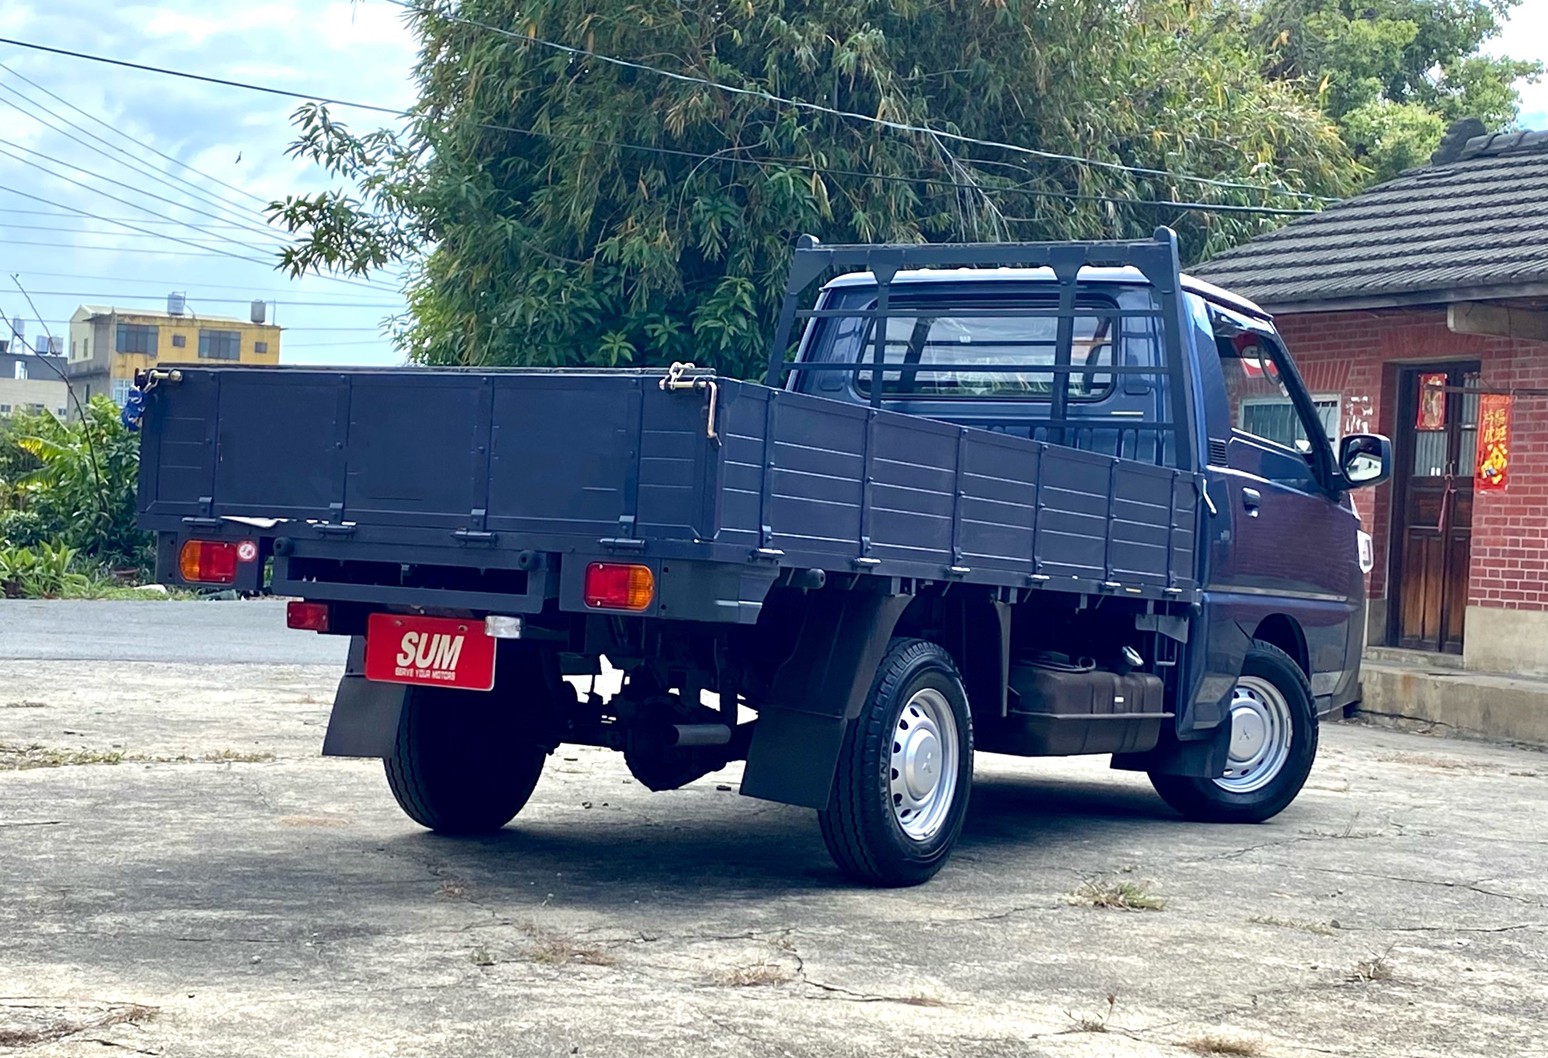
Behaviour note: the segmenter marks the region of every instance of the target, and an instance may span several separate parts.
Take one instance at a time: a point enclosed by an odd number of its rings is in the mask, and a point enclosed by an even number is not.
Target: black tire
[[[1241,793],[1227,789],[1214,779],[1150,773],[1150,780],[1164,801],[1193,821],[1235,823],[1256,823],[1270,819],[1285,809],[1301,791],[1315,760],[1319,734],[1319,723],[1307,677],[1297,663],[1280,649],[1268,643],[1255,642],[1246,657],[1237,694],[1257,684],[1266,684],[1279,692],[1288,710],[1289,745],[1281,767],[1262,786]]]
[[[950,654],[938,645],[919,639],[894,639],[880,665],[859,716],[848,724],[828,807],[819,813],[822,834],[832,859],[848,877],[868,884],[894,887],[923,884],[943,867],[960,833],[967,808],[973,773],[972,724],[965,689]],[[932,816],[915,816],[914,826],[934,821],[933,828],[916,836],[908,833],[894,808],[894,753],[905,709],[921,705],[952,725],[955,750],[954,782],[947,800]],[[921,740],[940,728],[934,721],[914,724]],[[950,759],[945,752],[947,732],[939,730],[940,764]],[[921,760],[928,760],[929,742],[916,740]]]
[[[439,833],[464,835],[494,832],[513,819],[530,798],[543,768],[547,750],[526,738],[511,702],[485,693],[439,688],[411,688],[406,693],[393,752],[384,762],[388,783],[401,808],[414,821]]]

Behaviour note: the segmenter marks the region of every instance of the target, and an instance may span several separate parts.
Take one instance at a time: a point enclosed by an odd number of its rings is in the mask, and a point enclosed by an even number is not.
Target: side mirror
[[[1388,479],[1393,472],[1393,456],[1391,441],[1386,436],[1371,434],[1355,434],[1343,437],[1339,449],[1339,465],[1345,480],[1350,487],[1360,487],[1378,484]]]

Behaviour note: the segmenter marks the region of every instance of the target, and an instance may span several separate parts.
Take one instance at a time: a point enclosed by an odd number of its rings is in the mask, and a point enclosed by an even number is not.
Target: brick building
[[[1489,672],[1548,673],[1548,132],[1484,135],[1481,124],[1458,122],[1429,164],[1221,255],[1191,271],[1256,300],[1273,314],[1332,434],[1371,431],[1393,437],[1397,464],[1393,482],[1354,495],[1362,520],[1374,539],[1377,563],[1369,578],[1368,644],[1460,654],[1465,668]],[[1494,452],[1504,440],[1504,474],[1497,455],[1480,473],[1478,433],[1482,421]],[[1503,408],[1507,436],[1498,436]]]

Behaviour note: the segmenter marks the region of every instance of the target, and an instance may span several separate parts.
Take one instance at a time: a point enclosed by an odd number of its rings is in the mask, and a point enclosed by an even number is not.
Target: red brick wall
[[[1477,359],[1481,364],[1482,384],[1489,389],[1535,388],[1548,390],[1548,343],[1453,333],[1448,329],[1444,307],[1280,315],[1275,319],[1307,384],[1314,394],[1340,393],[1343,433],[1373,431],[1396,438],[1406,425],[1397,422],[1398,365],[1440,360]],[[1512,609],[1548,610],[1548,398],[1517,394],[1513,403],[1510,478],[1505,490],[1475,494],[1469,604]],[[1386,596],[1392,484],[1355,492],[1355,502],[1367,530],[1374,536],[1376,565],[1367,585],[1372,599]]]

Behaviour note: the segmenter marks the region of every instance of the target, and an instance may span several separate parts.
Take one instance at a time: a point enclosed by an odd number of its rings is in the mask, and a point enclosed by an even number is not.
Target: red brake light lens
[[[648,566],[633,564],[605,563],[591,563],[586,570],[584,589],[585,602],[589,607],[642,611],[650,606],[654,598],[655,586],[654,574]]]
[[[330,625],[330,607],[324,603],[300,601],[292,601],[287,604],[287,624],[290,629],[307,630],[322,633],[328,632]]]
[[[236,545],[221,541],[189,540],[182,544],[179,555],[179,572],[184,581],[190,583],[231,584],[235,579],[238,556]]]

